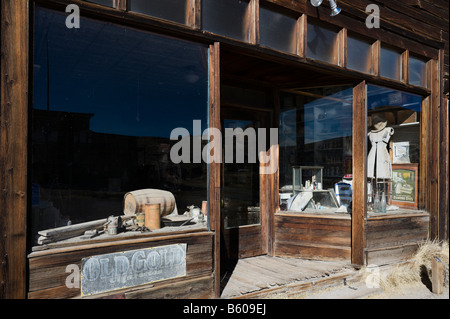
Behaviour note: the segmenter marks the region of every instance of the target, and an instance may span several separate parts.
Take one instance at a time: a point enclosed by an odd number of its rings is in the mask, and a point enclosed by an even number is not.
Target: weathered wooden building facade
[[[230,260],[262,255],[345,261],[357,265],[386,263],[405,258],[426,238],[448,240],[448,0],[339,0],[340,15],[331,16],[328,0],[316,8],[309,0],[180,0],[162,1],[118,0],[1,0],[0,217],[0,298],[59,298],[119,296],[130,298],[216,298],[220,296],[220,277]],[[173,193],[180,214],[190,205],[201,207],[207,201],[207,221],[163,228],[149,232],[132,232],[53,242],[35,241],[42,230],[106,218],[122,211],[124,194],[141,189],[163,189]],[[124,263],[136,272],[165,264],[169,267],[181,263],[181,272],[164,277],[165,270],[148,282],[126,285],[131,277],[123,277],[123,285],[84,291],[75,282],[68,282],[68,266],[85,267],[84,281],[123,271]],[[227,143],[207,128],[215,128],[225,137],[228,128],[242,134],[256,132],[258,139],[267,133],[257,161],[225,161]],[[181,135],[188,144],[189,155],[173,152]],[[269,138],[269,128],[279,129],[276,142]],[[253,146],[248,136],[241,140],[247,151]],[[389,163],[388,175],[383,175],[384,163]],[[387,202],[382,213],[378,201]],[[98,267],[86,268],[88,263],[98,263]]]

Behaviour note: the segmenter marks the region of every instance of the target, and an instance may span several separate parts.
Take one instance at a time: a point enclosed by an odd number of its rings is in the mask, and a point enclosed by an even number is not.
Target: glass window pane
[[[248,1],[244,0],[209,0],[205,1],[202,1],[202,29],[214,33],[243,41],[248,41],[249,30],[248,21]]]
[[[112,7],[114,7],[114,0],[88,0],[86,1],[91,2],[107,6]]]
[[[191,146],[197,143],[204,145],[209,141],[202,141],[200,134],[207,128],[208,90],[208,51],[206,46],[84,18],[80,29],[65,29],[66,14],[37,7],[35,16],[34,49],[34,88],[32,122],[32,146],[31,175],[33,202],[33,232],[64,225],[69,221],[75,223],[99,219],[122,214],[125,193],[142,189],[157,189],[172,192],[180,214],[193,204],[199,208],[207,197],[207,164],[194,161],[194,155],[187,152],[188,159],[179,163],[172,158],[171,150],[179,139],[171,139],[171,132],[179,127]],[[194,120],[200,120],[200,127],[194,129]]]
[[[252,89],[243,87],[239,87],[227,85],[221,85],[221,102],[226,103],[237,105],[241,105],[261,107],[272,107],[272,103],[268,105],[266,97],[266,92],[258,89]]]
[[[407,209],[419,209],[423,204],[418,201],[418,191],[421,184],[419,172],[422,168],[420,160],[421,132],[420,126],[422,107],[422,100],[421,96],[387,88],[372,85],[368,85],[367,90],[368,124],[367,122],[368,134],[367,177],[368,181],[368,196],[367,201],[369,214],[386,213],[393,213]]]
[[[280,160],[280,209],[285,210],[309,212],[336,213],[346,213],[351,211],[351,181],[352,167],[352,112],[353,89],[349,87],[330,87],[304,90],[297,90],[297,93],[284,93],[281,97],[279,130]]]
[[[330,63],[337,63],[337,38],[338,32],[330,28],[324,26],[311,23],[307,23],[307,57],[319,60]]]
[[[426,87],[427,85],[426,61],[423,60],[410,55],[409,60],[409,83],[418,86]]]
[[[260,9],[260,41],[261,45],[270,47],[282,51],[292,53],[296,53],[296,39],[297,35],[296,28],[297,19],[265,8],[261,6]]]
[[[221,208],[221,214],[223,215],[225,228],[231,228],[248,225],[255,225],[261,223],[260,200],[260,187],[259,164],[251,161],[250,146],[251,141],[249,137],[243,137],[247,133],[256,132],[261,125],[258,121],[251,119],[240,119],[240,116],[236,116],[236,118],[232,119],[225,117],[223,123],[223,128],[225,132],[230,130],[234,131],[241,129],[243,133],[235,138],[236,142],[232,144],[233,152],[233,161],[225,161],[223,164],[223,172],[222,199],[224,204]],[[242,162],[237,160],[238,147],[242,147],[246,151]]]
[[[372,71],[371,59],[372,55],[372,44],[369,42],[353,36],[347,36],[347,68],[351,69],[366,73],[371,73]]]
[[[150,0],[152,1],[144,0],[128,0],[128,10],[144,14],[150,15],[155,17],[164,19],[180,23],[185,24],[187,19],[188,1],[186,0]]]
[[[380,74],[381,76],[396,80],[400,80],[401,74],[401,55],[398,51],[382,46],[380,50]]]

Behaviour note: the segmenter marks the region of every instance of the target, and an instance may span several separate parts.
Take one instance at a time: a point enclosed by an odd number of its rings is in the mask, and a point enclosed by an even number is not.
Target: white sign
[[[184,276],[186,275],[186,250],[187,244],[176,244],[172,245],[162,246],[147,249],[135,250],[89,257],[82,260],[81,295],[89,295],[119,289],[140,285],[157,281]]]

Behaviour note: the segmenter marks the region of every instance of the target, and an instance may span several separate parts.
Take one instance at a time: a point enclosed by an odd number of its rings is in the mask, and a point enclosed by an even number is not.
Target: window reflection
[[[86,1],[91,2],[107,6],[112,7],[114,7],[114,0],[88,0]]]
[[[206,1],[201,1],[202,29],[218,34],[242,41],[248,41],[249,31],[249,16],[248,12],[249,2],[248,0],[208,0]]]
[[[397,51],[393,49],[386,47],[382,46],[380,50],[380,74],[381,76],[396,80],[400,80],[401,68],[401,54]]]
[[[319,60],[330,63],[337,63],[337,38],[338,32],[332,29],[318,24],[308,23],[307,26],[307,57]]]
[[[368,85],[367,90],[368,124],[368,149],[367,167],[368,189],[368,212],[373,213],[383,213],[400,211],[406,209],[419,209],[423,204],[418,201],[418,188],[421,187],[420,172],[422,168],[421,163],[421,127],[422,97],[417,95],[378,86]]]
[[[169,156],[171,146],[178,141],[170,141],[170,134],[173,129],[181,127],[193,132],[193,120],[201,120],[203,130],[207,127],[208,77],[207,47],[195,44],[83,18],[81,29],[66,29],[65,24],[66,15],[37,7],[35,16],[34,75],[34,88],[32,122],[32,159],[33,231],[65,225],[69,220],[74,223],[103,218],[123,211],[123,197],[126,192],[141,189],[152,188],[168,190],[174,194],[179,212],[183,213],[188,205],[200,206],[207,196],[207,166],[201,163],[173,164]]]
[[[426,87],[427,85],[427,80],[426,61],[423,60],[410,55],[409,60],[409,83],[418,86]]]
[[[187,24],[188,8],[188,1],[184,0],[154,0],[150,1],[146,0],[128,0],[128,10],[144,14],[184,24]]]
[[[260,193],[259,164],[250,162],[250,150],[251,148],[249,138],[245,136],[247,129],[256,130],[261,124],[254,120],[224,119],[223,129],[232,129],[234,130],[239,128],[243,130],[242,135],[235,138],[236,143],[233,143],[233,155],[237,153],[238,143],[243,143],[239,146],[246,150],[242,163],[238,160],[236,155],[232,163],[223,163],[223,177],[222,194],[223,204],[221,208],[221,213],[224,217],[224,228],[231,228],[248,225],[253,225],[260,224]]]
[[[344,87],[333,87],[303,90],[297,90],[292,93],[284,93],[281,98],[280,121],[280,173],[281,201],[280,206],[281,210],[291,210],[317,212],[349,212],[351,208],[351,187],[352,159],[352,88]],[[342,190],[345,186],[347,193]]]
[[[296,53],[296,47],[297,43],[296,40],[297,34],[296,29],[297,19],[268,9],[261,6],[260,9],[260,39],[261,45],[267,46],[282,51],[292,53]]]
[[[372,67],[371,63],[372,53],[372,44],[369,42],[354,36],[348,36],[347,41],[347,68],[367,73],[372,73]]]

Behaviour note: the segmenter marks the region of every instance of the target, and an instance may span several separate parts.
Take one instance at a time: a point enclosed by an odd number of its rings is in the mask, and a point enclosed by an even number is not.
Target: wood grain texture
[[[275,215],[275,233],[274,256],[284,256],[323,260],[343,260],[350,261],[351,253],[351,220],[349,216],[340,217],[331,215],[323,216],[318,216],[302,214],[279,213]]]
[[[352,157],[353,187],[352,216],[352,264],[363,265],[365,262],[364,258],[365,240],[366,199],[367,189],[366,173],[367,169],[366,165],[367,143],[367,127],[366,84],[363,82],[356,86],[353,90],[353,159]]]
[[[220,240],[221,222],[220,199],[221,171],[221,164],[214,160],[209,166],[209,217],[210,229],[215,231],[214,242],[214,253],[213,257],[214,269],[214,292],[216,297],[220,297]],[[209,46],[209,53],[210,59],[209,63],[210,67],[209,71],[210,73],[210,95],[209,116],[210,128],[221,130],[220,111],[220,43],[217,42]],[[221,141],[213,140],[213,146],[215,151],[221,150]]]
[[[367,264],[382,264],[398,262],[410,258],[417,250],[419,244],[428,238],[428,232],[430,217],[428,213],[415,212],[411,214],[400,214],[371,217],[368,218],[366,228],[366,242],[367,246],[366,252]]]
[[[210,282],[203,282],[203,286],[198,288],[202,295],[206,293],[213,298],[213,234],[209,232],[196,232],[171,236],[167,236],[131,239],[116,242],[115,245],[99,244],[86,245],[82,247],[76,246],[32,253],[29,257],[29,269],[30,277],[28,298],[72,298],[80,296],[80,289],[67,288],[65,282],[69,273],[66,273],[66,267],[71,264],[81,266],[81,259],[88,257],[98,255],[167,245],[181,243],[187,243],[186,266],[186,277],[162,281],[158,283],[150,283],[147,288],[158,287],[174,283],[180,286],[190,285],[186,283],[201,277],[210,277]],[[182,295],[183,298],[194,298],[198,295]],[[122,291],[127,293],[137,288],[133,287]],[[117,292],[111,292],[101,295],[112,295]],[[132,293],[128,297],[133,297]]]
[[[1,98],[0,117],[0,253],[0,298],[24,298],[26,293],[26,283],[24,279],[26,275],[26,243],[27,189],[27,162],[28,122],[28,71],[29,1],[1,0],[1,55],[0,94]]]

